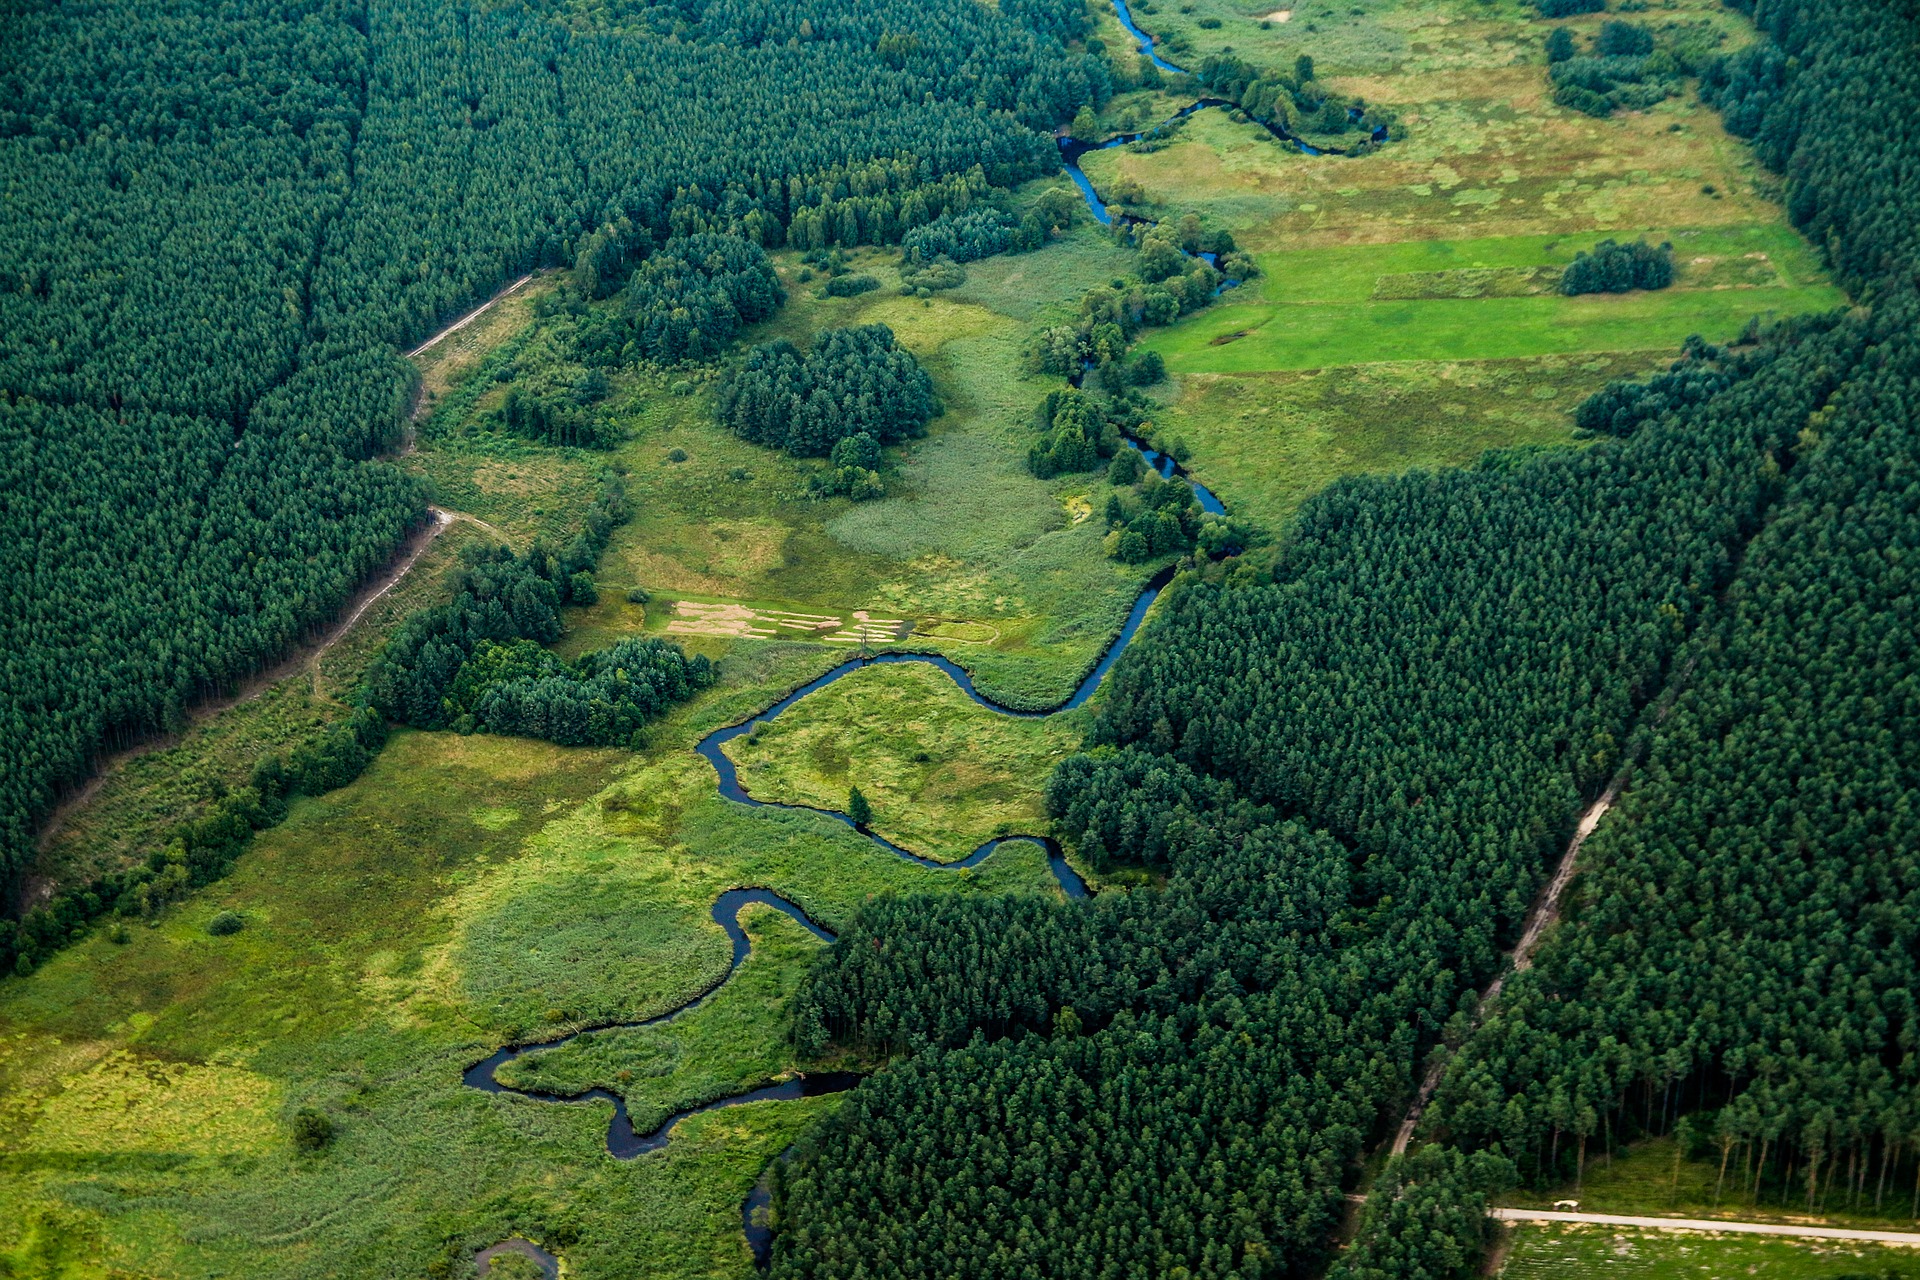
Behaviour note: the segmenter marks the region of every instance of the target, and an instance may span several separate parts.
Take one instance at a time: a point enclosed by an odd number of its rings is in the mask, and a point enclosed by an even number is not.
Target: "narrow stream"
[[[757,799],[746,791],[724,745],[771,721],[809,695],[868,666],[921,662],[943,671],[970,700],[997,713],[1020,718],[1039,718],[1083,706],[1093,695],[1138,632],[1148,611],[1175,573],[1169,566],[1150,579],[1134,602],[1123,625],[1093,668],[1062,704],[1040,712],[1001,705],[980,692],[967,670],[940,654],[889,651],[844,662],[747,719],[709,733],[695,748],[715,769],[720,795],[745,806],[817,813],[843,823],[889,853],[931,870],[959,870],[979,865],[1005,844],[1024,841],[1042,847],[1061,890],[1073,900],[1089,897],[1088,885],[1067,862],[1058,843],[1049,836],[1020,834],[992,837],[959,861],[943,862],[920,855],[854,823],[846,812]],[[750,904],[768,905],[784,913],[826,943],[836,936],[809,917],[801,907],[769,889],[741,887],[722,892],[710,913],[732,943],[731,963],[718,979],[682,1005],[651,1018],[595,1026],[552,1039],[505,1046],[462,1072],[463,1084],[481,1091],[552,1103],[611,1102],[614,1109],[605,1138],[608,1154],[624,1161],[665,1146],[676,1124],[690,1116],[750,1102],[818,1096],[846,1091],[862,1079],[856,1072],[827,1072],[803,1075],[677,1111],[644,1135],[634,1130],[624,1096],[600,1087],[568,1095],[539,1093],[503,1084],[495,1075],[501,1066],[531,1052],[558,1048],[585,1034],[662,1025],[699,1007],[724,985],[750,953],[751,941],[738,921],[741,909]],[[1085,196],[1095,219],[1109,226],[1114,219],[1077,162],[1089,150],[1122,146],[1154,131],[1088,144],[1064,136],[1058,139],[1064,167]],[[761,1212],[770,1204],[766,1173],[742,1204],[742,1226],[757,1266],[767,1266],[772,1233]],[[1171,458],[1128,438],[1159,476],[1186,480],[1204,512],[1223,516],[1226,507]],[[534,1259],[550,1277],[558,1273],[558,1259],[529,1242],[515,1238],[481,1251],[476,1260],[485,1271],[496,1254],[513,1251]],[[1137,28],[1124,0],[1113,0],[1118,19],[1159,69],[1177,74],[1184,70],[1157,55],[1153,39]],[[1204,97],[1178,112],[1174,119],[1231,102]],[[1319,152],[1284,131],[1267,125],[1270,131],[1313,155]]]

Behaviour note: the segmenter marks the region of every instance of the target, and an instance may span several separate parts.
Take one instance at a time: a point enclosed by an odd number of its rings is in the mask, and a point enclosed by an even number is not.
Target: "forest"
[[[1086,22],[1080,6],[1055,0],[986,6],[714,3],[635,8],[621,21],[577,31],[534,9],[302,0],[286,5],[134,5],[115,0],[52,8],[17,1],[5,9],[8,55],[0,75],[0,171],[14,197],[0,208],[0,421],[7,548],[1,693],[8,720],[0,787],[0,868],[11,881],[32,851],[35,827],[58,796],[86,779],[97,753],[178,729],[195,701],[229,687],[320,626],[426,517],[424,494],[379,457],[401,438],[415,377],[397,353],[520,272],[572,263],[591,294],[622,287],[630,303],[581,349],[668,359],[709,353],[779,301],[755,255],[760,245],[886,243],[1056,163],[1045,128],[1110,92],[1103,63],[1063,46]],[[517,404],[516,429],[579,443],[577,419]]]
[[[146,1032],[209,1077],[261,1084],[259,1144],[205,1157],[228,1180],[348,1186],[348,1206],[411,1196],[376,1142],[456,1148],[476,1205],[366,1215],[341,1257],[435,1257],[433,1274],[471,1274],[475,1233],[508,1221],[594,1275],[678,1224],[701,1157],[737,1246],[740,1190],[765,1171],[770,1276],[1452,1280],[1480,1266],[1497,1196],[1580,1184],[1596,1162],[1652,1135],[1717,1166],[1715,1200],[1801,1213],[1920,1205],[1916,814],[1920,777],[1920,142],[1920,16],[1863,0],[1731,0],[1761,36],[1722,57],[1623,21],[1550,28],[1602,0],[1534,0],[1530,72],[1583,130],[1698,88],[1777,179],[1786,211],[1857,303],[1829,314],[1762,319],[1572,408],[1578,446],[1497,448],[1464,467],[1344,474],[1271,530],[1215,514],[1131,444],[1190,461],[1162,431],[1170,361],[1135,344],[1256,275],[1253,253],[1196,214],[1081,237],[1072,274],[1038,251],[1085,218],[1058,172],[1055,128],[1099,115],[1128,73],[1102,55],[1092,11],[1066,0],[427,4],[423,0],[1,4],[9,56],[1,67],[0,234],[0,502],[6,510],[0,873],[17,882],[45,817],[112,750],[162,737],[325,625],[446,501],[392,463],[428,402],[406,350],[522,274],[543,271],[535,339],[488,356],[451,430],[499,450],[459,461],[569,491],[566,531],[454,551],[434,602],[391,622],[334,721],[260,762],[147,855],[0,925],[1,963],[69,1042]],[[661,601],[647,547],[615,545],[671,493],[738,563],[808,554],[770,480],[874,550],[900,491],[943,467],[1045,509],[1021,537],[1075,539],[1102,590],[1163,589],[1145,625],[1020,794],[1099,891],[1080,899],[1031,843],[960,870],[911,864],[868,838],[888,799],[832,732],[807,747],[851,819],[727,801],[690,745],[831,669],[852,604],[722,596],[691,572]],[[276,926],[303,945],[354,918],[431,920],[449,942],[286,952],[369,1003],[322,1039],[247,1042],[319,1064],[289,1087],[220,1038],[311,1015],[308,987],[187,1004],[123,962],[110,997],[49,963],[106,912],[154,925],[117,954],[238,967],[277,928],[268,911],[161,911],[225,877],[248,841],[302,805],[330,872]],[[1307,54],[1278,69],[1224,51],[1187,79],[1273,130],[1332,136],[1346,165],[1407,128],[1394,112],[1324,81]],[[769,1080],[857,1067],[859,1086],[773,1118],[740,1107],[638,1164],[608,1157],[605,1099],[660,1115]],[[1676,254],[1658,235],[1599,242],[1557,277],[1567,295],[1668,287]],[[579,1106],[479,1092],[461,1072],[572,1033],[519,1070],[606,1072]],[[1532,969],[1507,960],[1584,811],[1615,798]],[[138,1148],[75,1195],[109,1207],[187,1199],[170,1154]],[[755,649],[668,622],[733,608],[814,640]],[[897,620],[957,649],[992,631],[946,596]],[[613,408],[645,379],[645,448],[670,463],[632,482]],[[314,802],[406,752],[413,764],[351,822]],[[959,297],[1072,281],[1017,324]],[[779,884],[794,901],[726,927],[714,895]],[[1385,1153],[1426,1069],[1441,1073],[1409,1155]],[[285,1220],[249,1201],[244,1229],[178,1215],[218,1244]],[[957,380],[944,324],[998,383]],[[333,1246],[317,1211],[279,1260]],[[54,1146],[59,1193],[101,1167]],[[419,897],[385,865],[420,845]],[[961,564],[966,546],[925,539],[911,556]],[[986,445],[945,433],[965,413],[990,419]],[[1004,609],[1011,647],[1048,623]],[[10,1091],[45,1063],[0,1059]]]
[[[1872,308],[1754,328],[1729,350],[1699,343],[1651,385],[1613,387],[1580,413],[1598,439],[1586,451],[1488,456],[1470,470],[1339,482],[1303,508],[1270,575],[1223,565],[1176,590],[1163,623],[1124,656],[1087,748],[1048,783],[1057,830],[1095,866],[1162,874],[1167,886],[1063,905],[901,899],[869,906],[811,977],[798,1006],[803,1038],[911,1052],[812,1136],[777,1185],[776,1275],[910,1275],[1292,1274],[1321,1265],[1356,1161],[1396,1123],[1430,1050],[1460,1044],[1416,1155],[1390,1163],[1333,1275],[1454,1277],[1485,1247],[1487,1198],[1521,1179],[1551,1186],[1630,1137],[1677,1127],[1719,1159],[1727,1192],[1801,1208],[1880,1202],[1920,1167],[1911,1048],[1911,797],[1920,779],[1910,552],[1920,534],[1912,425],[1920,393],[1914,298],[1920,151],[1846,86],[1884,83],[1897,103],[1920,98],[1912,20],[1853,0],[1792,0],[1752,8],[1767,40],[1710,68],[1706,92],[1787,182],[1787,209]],[[1478,1001],[1581,809],[1624,775],[1627,795],[1596,841],[1565,924],[1482,1023]]]

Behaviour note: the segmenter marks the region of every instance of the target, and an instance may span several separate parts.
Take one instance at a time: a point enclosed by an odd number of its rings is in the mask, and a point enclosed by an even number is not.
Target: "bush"
[[[1543,18],[1555,19],[1604,11],[1606,7],[1606,0],[1534,0]]]
[[[1603,24],[1595,40],[1595,52],[1603,57],[1626,56],[1643,56],[1651,54],[1654,48],[1653,34],[1645,28],[1632,23],[1617,21],[1609,21]]]
[[[231,910],[222,910],[212,917],[206,927],[206,932],[212,936],[227,936],[238,933],[244,928],[244,918],[238,913]]]
[[[625,594],[626,601],[633,604],[644,605],[650,600],[650,595],[644,588],[636,586],[628,590]]]
[[[879,285],[878,278],[868,274],[849,274],[836,277],[828,281],[824,289],[824,295],[832,297],[850,297],[877,289]]]
[[[293,1116],[290,1126],[292,1140],[297,1150],[307,1153],[315,1153],[327,1147],[335,1136],[334,1126],[329,1116],[313,1108],[302,1108]]]

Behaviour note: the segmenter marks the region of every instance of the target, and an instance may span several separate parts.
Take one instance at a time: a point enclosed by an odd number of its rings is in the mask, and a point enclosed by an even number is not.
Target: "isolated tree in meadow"
[[[873,811],[870,803],[859,788],[855,786],[850,788],[847,809],[848,816],[856,827],[864,828],[869,824],[873,816]]]

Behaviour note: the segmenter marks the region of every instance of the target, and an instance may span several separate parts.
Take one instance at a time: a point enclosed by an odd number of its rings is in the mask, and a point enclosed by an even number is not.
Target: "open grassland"
[[[1499,1276],[1504,1280],[1727,1280],[1731,1277],[1753,1277],[1757,1280],[1903,1280],[1920,1275],[1920,1251],[1834,1241],[1668,1232],[1586,1224],[1516,1224]]]
[[[1648,110],[1596,120],[1553,104],[1542,45],[1557,24],[1588,37],[1607,14],[1552,24],[1519,0],[1374,0],[1289,6],[1210,0],[1146,0],[1133,14],[1182,66],[1222,49],[1271,69],[1290,69],[1297,53],[1312,54],[1321,80],[1396,110],[1407,134],[1364,157],[1306,156],[1229,110],[1193,114],[1158,148],[1094,151],[1081,164],[1100,191],[1127,193],[1128,207],[1155,219],[1195,212],[1254,254],[1262,272],[1206,309],[1144,339],[1174,373],[1154,425],[1194,450],[1190,468],[1236,512],[1278,533],[1301,501],[1342,475],[1467,463],[1485,449],[1571,443],[1571,409],[1610,379],[1639,376],[1669,361],[1690,334],[1729,342],[1754,318],[1828,309],[1845,303],[1773,200],[1778,188],[1691,89]],[[1568,298],[1557,292],[1561,269],[1601,239],[1642,237],[1675,245],[1676,281],[1666,291]],[[1664,0],[1631,19],[1707,47],[1736,48],[1751,37],[1743,21],[1710,0]]]
[[[762,1104],[689,1120],[664,1151],[624,1164],[603,1154],[608,1108],[485,1095],[461,1085],[460,1070],[503,1041],[558,1034],[593,1021],[640,1018],[675,1007],[726,971],[729,947],[707,910],[724,887],[774,887],[832,928],[870,893],[1041,889],[1051,883],[1039,851],[1017,846],[972,872],[916,869],[825,817],[755,812],[721,801],[692,741],[817,669],[809,648],[772,645],[730,668],[723,686],[661,727],[652,752],[580,751],[520,740],[402,732],[355,785],[297,805],[286,824],[259,837],[230,877],[112,941],[100,931],[0,991],[0,1199],[16,1210],[0,1228],[0,1247],[40,1266],[62,1249],[79,1274],[411,1275],[516,1231],[559,1245],[578,1276],[740,1275],[747,1267],[738,1204],[767,1161],[832,1099]],[[775,1011],[818,944],[782,916],[749,913],[757,950],[734,985],[689,1017],[605,1046],[610,1087],[631,1089],[636,1116],[662,1115],[796,1067]],[[328,1113],[339,1136],[321,1155],[297,1155],[286,1136],[289,1112],[305,1105]],[[245,929],[210,938],[205,924],[221,908],[241,913]]]
[[[1040,482],[1024,469],[1033,407],[1058,380],[1021,375],[1021,355],[1036,320],[1070,311],[1080,292],[1124,269],[1127,256],[1089,228],[1039,252],[970,265],[966,286],[925,300],[899,296],[893,251],[863,251],[850,264],[883,280],[884,288],[851,298],[821,297],[824,276],[803,281],[797,256],[777,255],[792,300],[780,315],[745,336],[749,342],[784,337],[804,344],[823,327],[883,322],[927,366],[947,410],[925,438],[892,452],[885,498],[861,504],[808,499],[804,483],[817,464],[743,442],[712,420],[710,383],[697,376],[623,375],[615,393],[627,439],[608,455],[460,436],[427,443],[416,458],[444,501],[528,538],[591,496],[590,469],[608,463],[624,470],[635,512],[601,562],[602,604],[578,614],[566,651],[597,647],[638,629],[664,629],[674,599],[728,600],[802,614],[849,617],[857,610],[891,618],[975,624],[991,643],[949,643],[932,627],[913,639],[965,662],[985,689],[1006,702],[1039,707],[1064,699],[1119,626],[1141,585],[1142,571],[1105,558],[1099,524],[1086,516],[1107,500],[1103,482],[1087,475]],[[625,593],[636,585],[663,598],[643,611],[625,602]],[[692,644],[715,657],[758,640]]]
[[[945,861],[959,860],[991,836],[1047,831],[1041,789],[1054,764],[1077,747],[1084,733],[1083,717],[1071,714],[1037,719],[1013,719],[970,702],[944,673],[924,664],[870,667],[814,693],[750,735],[728,744],[744,786],[754,797],[845,811],[850,787],[858,787],[873,806],[872,830],[922,855]]]
[[[1680,271],[1675,286],[1659,291],[1565,297],[1556,291],[1558,270],[1601,238],[1597,235],[1535,236],[1346,246],[1260,254],[1263,277],[1192,319],[1155,336],[1149,344],[1182,373],[1227,373],[1315,368],[1390,360],[1485,360],[1555,354],[1676,348],[1691,334],[1729,341],[1755,316],[1790,314],[1844,305],[1844,295],[1823,281],[1805,243],[1783,227],[1654,231],[1647,238],[1673,244]]]
[[[1664,363],[1665,353],[1629,353],[1503,361],[1386,363],[1300,372],[1233,375],[1196,374],[1181,378],[1179,393],[1157,414],[1156,425],[1194,448],[1193,470],[1232,510],[1268,530],[1280,531],[1301,502],[1343,475],[1463,465],[1492,448],[1565,445],[1571,441],[1570,409],[1610,380],[1641,375]]]
[[[740,917],[754,949],[722,990],[697,1008],[667,1024],[586,1034],[558,1048],[528,1054],[502,1067],[496,1078],[515,1088],[563,1096],[576,1095],[597,1087],[619,1092],[626,1100],[636,1131],[648,1132],[679,1108],[747,1090],[790,1071],[793,1065],[784,1011],[820,941],[781,912],[765,906],[749,906]]]

